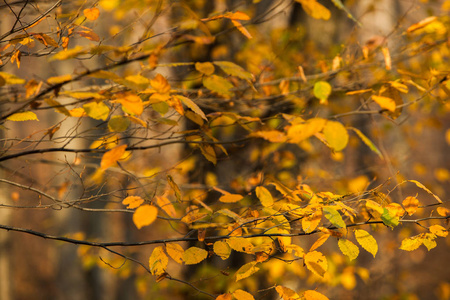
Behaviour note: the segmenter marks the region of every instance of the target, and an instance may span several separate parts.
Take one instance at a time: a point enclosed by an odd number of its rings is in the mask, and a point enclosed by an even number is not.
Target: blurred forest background
[[[187,140],[204,126],[200,116],[182,119],[172,111],[162,115],[161,108],[146,109],[140,117],[147,127],[128,129],[117,136],[102,119],[68,117],[55,111],[59,106],[47,99],[56,99],[70,110],[72,103],[86,103],[93,98],[63,94],[68,91],[89,92],[103,91],[106,98],[130,90],[139,90],[143,82],[122,83],[106,74],[75,80],[49,92],[31,106],[40,121],[4,122],[0,131],[0,158],[22,152],[51,148],[93,149],[120,136],[119,143],[146,148],[101,176],[98,172],[103,152],[84,153],[51,151],[0,160],[0,224],[52,235],[94,242],[134,242],[197,235],[173,221],[159,219],[152,225],[138,230],[132,220],[133,212],[120,203],[128,195],[140,195],[147,200],[162,195],[176,203],[176,192],[169,188],[167,174],[178,185],[186,199],[202,198],[206,206],[216,205],[222,190],[250,196],[256,187],[270,177],[292,189],[301,182],[316,191],[329,191],[342,195],[359,195],[359,200],[382,192],[393,202],[400,203],[408,196],[416,196],[422,205],[433,203],[434,197],[412,183],[397,185],[407,178],[419,181],[442,199],[447,209],[450,192],[450,112],[448,89],[432,87],[449,81],[449,23],[450,1],[380,0],[341,1],[350,14],[329,0],[318,1],[330,14],[308,9],[307,1],[271,0],[250,1],[230,0],[193,0],[7,1],[1,2],[0,41],[0,75],[11,74],[25,80],[12,84],[9,76],[0,88],[0,111],[3,116],[46,88],[64,81],[60,76],[70,74],[74,77],[86,71],[133,59],[143,53],[150,53],[146,59],[124,64],[113,70],[118,77],[138,75],[151,79],[158,73],[165,77],[173,89],[194,100],[209,119],[210,132],[218,141],[247,139],[247,124],[258,118],[269,128],[280,128],[287,119],[280,114],[337,119],[348,127],[356,127],[377,145],[380,155],[374,152],[353,132],[344,151],[331,151],[318,141],[305,141],[297,144],[276,143],[276,138],[256,137],[240,142],[224,144],[227,154],[216,145],[213,165],[205,147],[200,150],[187,143],[172,143],[181,132]],[[241,288],[252,292],[255,299],[280,299],[275,290],[263,290],[281,284],[294,290],[316,289],[331,299],[450,299],[449,237],[439,240],[436,247],[428,251],[423,245],[414,251],[398,250],[402,239],[421,232],[420,226],[409,225],[393,228],[372,226],[379,248],[376,258],[362,250],[356,261],[347,261],[336,244],[322,246],[328,261],[328,275],[324,280],[311,275],[301,261],[288,263],[275,259],[265,262],[257,274],[236,283],[229,283],[228,278],[249,259],[236,254],[226,261],[211,257],[195,266],[182,266],[169,261],[170,275],[216,295]],[[207,296],[186,284],[164,278],[159,282],[138,264],[100,248],[56,241],[3,228],[0,232],[0,299],[202,299]],[[259,96],[249,99],[245,93],[251,93],[251,87],[239,94],[242,78],[229,79],[237,94],[222,95],[204,89],[194,62],[231,61],[251,73]],[[379,108],[363,90],[374,90],[399,77],[408,90],[396,105],[409,104],[391,114],[379,113]],[[155,245],[112,247],[146,265]],[[332,94],[323,101],[313,96],[311,83],[319,79],[332,83]],[[245,13],[251,19],[242,21],[246,29],[239,28],[225,18],[214,20],[212,16],[237,11]],[[425,32],[406,34],[408,27],[435,15]],[[293,238],[307,250],[318,238],[313,235]],[[299,83],[306,74],[305,92],[299,95],[291,92],[296,79]],[[18,34],[44,33],[53,40],[31,35],[36,46]],[[95,8],[101,13],[90,21],[82,10]],[[417,218],[432,216],[435,206],[425,207]],[[34,21],[41,18],[33,28],[13,31]],[[203,243],[181,242],[183,248]],[[259,209],[248,199],[250,211]]]

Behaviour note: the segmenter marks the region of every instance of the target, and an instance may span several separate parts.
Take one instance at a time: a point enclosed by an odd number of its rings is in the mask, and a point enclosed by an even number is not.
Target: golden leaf
[[[205,74],[206,75],[211,75],[214,73],[215,69],[214,65],[210,62],[198,62],[196,63],[195,64],[195,69],[201,73]]]
[[[224,293],[226,294],[222,294],[216,297],[215,300],[232,300],[232,294],[230,293]]]
[[[213,246],[213,250],[215,254],[216,254],[223,260],[227,259],[230,255],[231,253],[231,249],[228,243],[227,243],[223,241],[216,241]]]
[[[144,107],[144,105],[141,98],[137,95],[133,93],[129,92],[124,92],[126,93],[119,93],[113,101],[110,101],[114,103],[119,103],[122,105],[122,109],[127,113],[129,113],[133,115],[138,115],[138,116],[142,114]]]
[[[125,151],[127,147],[127,145],[122,145],[116,147],[109,151],[103,154],[100,167],[104,170],[114,165],[125,153]]]
[[[315,250],[325,243],[327,240],[331,235],[329,234],[325,234],[320,237],[319,238],[311,247],[309,251],[311,251],[310,252]]]
[[[412,251],[416,249],[422,245],[423,241],[424,240],[418,237],[420,236],[415,236],[413,237],[403,239],[400,247],[401,250],[409,251]]]
[[[246,37],[249,39],[253,38],[252,37],[252,36],[246,28],[238,21],[234,19],[231,19],[232,24]]]
[[[329,300],[329,298],[322,294],[314,290],[306,290],[303,295],[305,300]]]
[[[300,297],[296,292],[289,288],[283,286],[277,285],[275,289],[276,289],[277,292],[283,300],[291,300],[300,299]]]
[[[144,204],[144,199],[143,199],[139,196],[127,196],[122,202],[123,205],[128,205],[127,208],[129,209],[133,209],[139,207],[143,202]]]
[[[187,224],[190,224],[201,219],[202,219],[208,215],[209,214],[197,212],[196,211],[192,211],[188,213],[181,219],[181,222],[183,222]]]
[[[158,276],[164,273],[168,263],[168,258],[166,254],[164,252],[163,247],[159,246],[155,248],[154,249],[149,259],[149,267],[152,275],[154,275]]]
[[[348,143],[349,137],[348,133],[346,129],[340,122],[334,121],[327,121],[323,131],[327,143],[328,143],[329,147],[333,149],[335,151],[340,151],[344,149],[347,145]]]
[[[155,91],[160,94],[166,94],[170,92],[170,86],[166,79],[160,74],[157,74],[154,79],[150,80],[150,84]]]
[[[353,233],[355,233],[355,237],[357,241],[364,249],[370,253],[375,257],[376,254],[378,250],[378,245],[375,239],[371,234],[364,230],[358,229]]]
[[[326,257],[321,253],[317,251],[313,251],[307,253],[304,258],[304,262],[309,270],[315,274],[321,277],[323,277],[325,274],[328,268],[328,263]]]
[[[171,258],[176,262],[180,264],[184,263],[183,262],[183,258],[184,250],[179,244],[173,243],[169,243],[164,247],[166,247],[166,251]]]
[[[234,298],[236,298],[236,300],[254,300],[254,297],[249,293],[240,289],[236,290],[233,293]]]
[[[419,204],[420,204],[418,199],[415,197],[410,196],[410,197],[405,198],[402,203],[402,204],[408,215],[412,215],[417,211]]]
[[[303,9],[307,14],[316,19],[321,19],[326,20],[330,19],[331,15],[331,12],[324,6],[319,3],[315,0],[296,0],[296,2],[298,2],[302,5]]]
[[[183,261],[184,261],[186,265],[197,264],[206,259],[208,255],[208,251],[205,250],[197,247],[191,247],[184,251],[183,256]]]
[[[392,99],[388,97],[372,95],[372,98],[381,108],[389,110],[391,112],[395,112],[396,106],[395,101]]]
[[[95,101],[83,105],[83,108],[87,115],[93,119],[105,121],[108,117],[110,111],[109,107],[102,102],[95,102]]]
[[[347,239],[342,238],[338,240],[338,245],[342,253],[347,256],[350,260],[350,261],[355,259],[358,257],[359,253],[359,249],[354,243]]]
[[[315,230],[319,224],[322,218],[322,210],[319,209],[317,210],[308,216],[303,218],[302,221],[302,227],[305,233],[309,233]]]
[[[141,206],[137,208],[135,212],[133,214],[133,221],[137,228],[139,229],[145,226],[147,226],[153,223],[156,219],[157,218],[158,210],[155,206],[151,205],[141,205]]]
[[[167,198],[163,196],[156,196],[155,199],[158,206],[171,217],[175,218],[176,217],[176,213],[175,209],[173,205],[168,198]]]
[[[13,114],[7,118],[7,120],[14,121],[25,121],[34,120],[39,121],[35,113],[30,111],[26,111],[28,112],[21,112]]]
[[[236,273],[236,282],[238,281],[246,278],[257,272],[259,269],[260,268],[256,267],[257,262],[250,262],[240,267]]]
[[[233,237],[226,240],[226,241],[231,248],[232,249],[239,252],[251,252],[254,247],[254,246],[248,239],[244,238],[237,237]]]
[[[83,13],[86,18],[91,21],[92,21],[96,20],[99,16],[100,12],[99,9],[94,7],[95,8],[88,8],[83,10]]]
[[[289,137],[289,142],[294,143],[299,143],[304,140],[316,134],[322,130],[327,122],[325,119],[319,118],[313,118],[303,123],[293,125],[288,129],[287,133],[288,139]]]
[[[448,235],[448,230],[443,227],[444,226],[438,225],[433,225],[429,227],[430,232],[436,235],[436,236],[445,237]]]
[[[256,194],[261,203],[264,207],[268,207],[273,205],[273,198],[271,194],[266,188],[262,186],[258,186],[257,188],[256,186]]]

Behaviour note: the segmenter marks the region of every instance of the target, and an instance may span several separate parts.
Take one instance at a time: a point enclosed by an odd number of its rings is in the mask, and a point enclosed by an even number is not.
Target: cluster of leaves
[[[225,290],[197,290],[216,299],[255,299],[236,282],[258,276],[265,265],[277,259],[286,264],[301,261],[316,282],[330,283],[330,259],[325,251],[318,251],[327,241],[331,248],[337,246],[349,262],[355,260],[363,249],[375,257],[379,247],[375,235],[366,230],[369,225],[374,232],[381,227],[394,228],[401,225],[417,224],[424,232],[404,238],[398,247],[411,252],[423,245],[429,250],[436,248],[438,239],[447,237],[450,212],[439,197],[420,182],[389,174],[396,183],[390,190],[388,181],[370,189],[372,177],[362,176],[351,182],[359,188],[331,188],[308,182],[310,176],[326,179],[325,171],[317,169],[315,174],[296,173],[294,165],[299,164],[297,153],[330,157],[339,162],[348,148],[361,143],[378,162],[387,163],[388,157],[372,139],[373,133],[364,133],[355,120],[343,121],[344,117],[371,116],[395,122],[408,109],[414,111],[421,107],[445,107],[444,99],[450,96],[450,82],[448,71],[439,61],[448,59],[448,17],[431,16],[402,30],[407,45],[392,56],[384,38],[378,38],[361,47],[359,56],[346,55],[345,51],[314,62],[319,67],[303,67],[299,64],[288,70],[282,68],[290,56],[273,63],[273,71],[264,65],[267,37],[253,30],[259,20],[252,5],[244,11],[227,11],[203,16],[195,13],[195,5],[158,3],[152,11],[154,15],[138,42],[119,45],[107,45],[113,38],[104,38],[94,29],[114,10],[116,19],[121,20],[136,1],[99,1],[99,7],[84,7],[66,15],[57,11],[52,35],[44,30],[32,33],[31,28],[39,28],[49,12],[58,8],[60,1],[43,15],[28,25],[2,36],[1,61],[15,63],[17,68],[23,68],[22,57],[45,54],[53,64],[98,59],[98,63],[69,74],[47,76],[45,80],[24,79],[10,72],[0,72],[0,86],[19,88],[18,101],[6,101],[2,106],[1,122],[4,135],[20,121],[43,121],[45,112],[56,113],[61,120],[42,131],[27,133],[25,140],[41,135],[31,150],[25,149],[13,138],[5,137],[0,162],[7,163],[39,153],[77,153],[76,160],[66,165],[81,179],[83,189],[92,191],[104,184],[114,192],[109,193],[122,200],[105,209],[131,213],[136,229],[158,226],[164,235],[139,244],[160,244],[153,248],[147,263],[138,263],[159,280],[169,279],[191,284],[172,275],[169,257],[178,265],[195,265],[205,261],[212,264],[215,256],[226,261],[236,253],[243,254],[244,262],[236,270]],[[208,48],[230,33],[234,28],[243,46],[233,62],[219,58],[221,51],[231,51],[218,45],[212,58],[182,61],[174,60],[180,50],[193,52]],[[138,153],[168,147],[175,144],[185,145],[184,158],[166,158],[172,164],[166,169],[147,166]],[[232,182],[219,182],[219,165],[236,151],[242,152],[247,163],[260,166],[241,173]],[[79,198],[69,204],[62,197],[68,186],[61,186],[56,197],[34,188],[32,191],[55,202],[41,206],[87,209],[95,197]],[[296,292],[279,281],[273,287],[282,299],[328,299],[316,290]],[[165,11],[183,10],[177,24],[166,31],[154,34],[152,27]],[[330,10],[315,0],[297,0],[311,18],[329,20]],[[397,199],[391,195],[410,183],[431,197],[422,200],[417,194]],[[73,169],[91,158],[98,158],[93,173],[77,172]],[[113,190],[112,178],[125,178],[133,183],[120,190]],[[87,242],[83,239],[70,239],[70,242],[108,249],[111,244]],[[200,180],[194,180],[193,174],[202,163],[210,166]],[[424,71],[414,60],[418,58],[425,60],[430,59],[434,67]],[[302,245],[301,236],[318,235],[309,249]],[[333,1],[337,8],[344,10],[358,26],[358,21],[340,1]],[[72,142],[91,141],[89,148],[70,148]],[[2,179],[2,183],[24,188],[30,185]],[[171,239],[171,228],[186,235]],[[428,208],[438,206],[428,217],[422,217]],[[112,37],[127,29],[113,28]],[[138,260],[111,250],[115,254],[133,261]],[[341,98],[354,103],[340,106]],[[363,269],[358,269],[362,278],[368,277]],[[70,131],[62,124],[75,124]],[[174,79],[179,69],[181,83]],[[155,39],[168,32],[169,38]],[[83,88],[70,88],[80,82]],[[411,219],[414,213],[422,218]],[[196,241],[196,246],[185,244]]]

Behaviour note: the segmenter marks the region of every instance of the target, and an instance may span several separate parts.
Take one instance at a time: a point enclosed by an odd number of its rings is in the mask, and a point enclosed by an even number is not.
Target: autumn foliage
[[[218,1],[97,1],[61,1],[32,5],[27,2],[2,7],[10,27],[0,35],[1,137],[0,162],[1,210],[8,211],[0,225],[6,235],[0,241],[0,246],[7,249],[5,240],[19,235],[42,243],[77,248],[76,257],[70,256],[87,273],[98,269],[121,282],[126,280],[136,299],[287,299],[417,299],[425,291],[402,288],[402,276],[393,276],[394,261],[407,274],[412,266],[400,258],[431,266],[448,260],[450,149],[449,1],[416,3],[397,16],[393,25],[384,35],[367,34],[369,10],[363,12],[355,1],[320,1],[316,0],[232,2]],[[427,293],[450,300],[449,270],[438,270]],[[292,18],[280,25],[280,16],[291,14]],[[14,259],[12,251],[2,250],[2,254]],[[326,34],[334,29],[334,39]]]

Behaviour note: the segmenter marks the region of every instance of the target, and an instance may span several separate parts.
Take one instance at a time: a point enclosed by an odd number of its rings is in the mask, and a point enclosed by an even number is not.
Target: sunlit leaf
[[[246,37],[249,39],[252,39],[252,35],[250,33],[241,23],[241,22],[234,19],[231,19],[232,24]]]
[[[36,114],[34,112],[28,111],[26,112],[21,112],[13,114],[7,118],[7,120],[14,121],[25,121],[34,120],[39,121]]]
[[[339,228],[346,228],[346,225],[342,218],[342,217],[339,212],[335,209],[329,206],[325,206],[324,208],[323,206],[323,215],[335,226]]]
[[[230,293],[224,293],[226,294],[222,294],[216,297],[215,300],[232,300],[232,294]]]
[[[331,13],[326,7],[319,3],[315,0],[296,0],[296,2],[299,2],[302,6],[305,12],[312,17],[316,19],[321,19],[326,20],[330,19],[331,15]]]
[[[254,78],[253,74],[247,71],[240,66],[234,63],[227,61],[215,61],[214,64],[220,67],[220,69],[228,75],[234,76],[248,81],[252,81]]]
[[[142,114],[144,107],[142,100],[139,96],[131,92],[127,92],[125,93],[121,93],[117,94],[115,99],[110,102],[116,103],[120,103],[122,106],[123,110],[127,113],[138,116]]]
[[[328,263],[326,257],[320,252],[316,251],[312,251],[307,253],[304,258],[304,262],[309,270],[315,274],[321,277],[323,277],[325,274],[328,268]]]
[[[240,252],[250,252],[254,247],[254,246],[249,240],[245,238],[236,237],[232,237],[226,240],[226,241],[233,250]]]
[[[394,100],[390,98],[382,96],[380,96],[372,95],[372,98],[381,108],[389,110],[390,112],[394,112],[396,108],[396,105]]]
[[[208,251],[205,250],[197,247],[191,247],[187,249],[186,249],[183,254],[183,261],[184,261],[186,265],[197,264],[206,259],[208,255]]]
[[[303,296],[305,300],[329,300],[329,298],[322,294],[314,290],[308,290],[304,292]]]
[[[227,194],[220,197],[219,200],[220,201],[224,203],[234,203],[239,201],[243,199],[243,196],[238,194]]]
[[[415,250],[421,246],[423,242],[424,241],[417,236],[413,236],[415,237],[405,238],[402,242],[400,248],[401,250],[410,251],[411,251]]]
[[[436,235],[436,236],[445,237],[448,235],[448,230],[443,227],[444,226],[438,225],[433,225],[429,227],[430,232]]]
[[[322,218],[322,210],[316,210],[316,211],[306,217],[305,216],[302,220],[302,227],[305,232],[305,233],[309,233],[315,230],[319,224]]]
[[[176,262],[180,264],[184,263],[183,262],[183,258],[184,250],[179,244],[173,243],[169,243],[165,245],[167,254]]]
[[[160,94],[166,94],[170,92],[170,86],[167,80],[161,74],[157,74],[151,81],[150,79],[150,84],[155,91]]]
[[[359,253],[359,248],[354,243],[347,239],[342,238],[338,240],[338,245],[342,253],[347,256],[350,260],[350,261],[355,259],[358,257]]]
[[[264,207],[268,207],[273,205],[273,198],[271,194],[266,188],[262,186],[258,186],[255,190],[257,196],[261,203]]]
[[[289,139],[289,142],[294,143],[299,143],[304,140],[312,136],[321,131],[328,122],[324,119],[320,118],[312,118],[303,123],[295,124],[290,127],[287,132],[287,135]]]
[[[127,145],[120,145],[122,146],[118,146],[111,150],[105,153],[102,157],[101,164],[100,163],[101,168],[105,170],[106,169],[114,165],[124,154],[127,147]]]
[[[108,117],[110,111],[109,107],[102,102],[95,102],[95,101],[83,105],[83,108],[87,115],[92,118],[97,120],[101,120],[105,121]]]
[[[375,257],[376,254],[378,250],[378,245],[375,239],[371,234],[364,230],[358,229],[354,231],[356,240],[364,249],[370,253]]]
[[[264,139],[270,142],[275,143],[281,143],[285,142],[287,138],[285,134],[283,132],[275,130],[268,130],[266,131],[257,131],[250,134],[249,136],[254,137],[259,137]]]
[[[164,251],[163,247],[159,246],[155,248],[154,249],[149,259],[149,266],[151,274],[156,276],[160,275],[164,273],[167,267],[168,263],[168,258]]]
[[[280,297],[284,300],[291,300],[300,299],[300,297],[296,292],[289,288],[279,285],[277,285],[276,288],[275,288]]]
[[[438,19],[437,18],[436,16],[431,16],[424,19],[419,22],[412,25],[406,30],[407,33],[411,33],[415,31],[428,25]]]
[[[190,99],[186,97],[179,95],[174,95],[174,97],[176,97],[178,99],[195,113],[201,117],[203,119],[207,121],[206,115],[204,113],[197,104]]]
[[[327,142],[330,147],[335,151],[340,151],[344,149],[347,145],[348,143],[349,137],[348,133],[346,129],[340,122],[334,121],[328,121],[325,126],[323,130],[324,135]]]
[[[133,209],[138,207],[142,204],[144,203],[144,199],[143,199],[139,196],[127,196],[122,202],[123,205],[127,205],[128,210],[129,209]]]
[[[171,217],[175,218],[176,217],[176,213],[175,209],[173,205],[168,198],[167,198],[163,196],[156,196],[155,199],[158,206]]]
[[[420,204],[418,199],[415,197],[410,196],[410,197],[405,198],[402,203],[402,204],[408,215],[412,215],[413,214],[417,211],[419,204]]]
[[[83,10],[83,13],[86,18],[91,21],[93,21],[97,19],[99,17],[100,13],[99,9],[95,7],[91,8],[88,8]]]
[[[314,84],[313,92],[315,97],[322,101],[321,102],[321,103],[327,100],[330,94],[331,94],[332,88],[330,84],[328,82],[324,81],[319,81]]]
[[[382,206],[376,202],[371,200],[366,200],[366,204],[365,205],[366,207],[369,211],[372,214],[376,217],[377,217],[381,216],[384,212],[384,210]]]
[[[72,76],[69,74],[60,76],[53,77],[49,77],[47,80],[48,83],[51,84],[57,84],[65,82],[68,82],[72,80]]]
[[[254,300],[254,296],[249,293],[240,289],[233,291],[233,295],[236,300]]]
[[[315,250],[325,243],[327,240],[331,235],[329,234],[325,234],[321,236],[317,239],[311,247],[309,251],[311,251],[310,252]]]
[[[238,281],[246,278],[257,272],[260,269],[255,265],[258,263],[254,262],[250,262],[240,267],[236,273],[236,281]]]
[[[229,81],[222,77],[217,75],[210,75],[212,76],[204,77],[203,80],[203,85],[208,89],[220,95],[228,97],[234,95],[233,91],[229,91],[233,88],[233,86]]]
[[[197,62],[195,65],[196,70],[206,75],[211,75],[214,73],[215,69],[214,65],[210,62]]]
[[[145,204],[147,205],[142,205],[137,208],[133,215],[133,221],[137,228],[139,229],[145,226],[147,226],[151,224],[156,220],[158,212],[158,210],[155,206]]]

